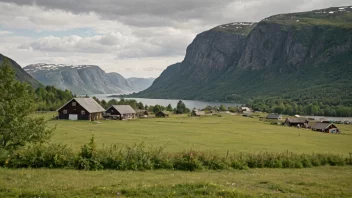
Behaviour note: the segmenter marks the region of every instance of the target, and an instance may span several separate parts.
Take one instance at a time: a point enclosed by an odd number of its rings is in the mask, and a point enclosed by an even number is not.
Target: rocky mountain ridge
[[[151,87],[137,94],[131,95],[135,97],[162,98],[175,98],[205,100],[234,101],[245,101],[249,99],[264,97],[286,97],[298,100],[305,98],[309,100],[320,98],[327,100],[352,97],[352,48],[352,9],[350,5],[345,7],[330,8],[305,12],[275,15],[264,19],[258,23],[243,22],[221,25],[198,35],[188,47],[185,58],[182,62],[170,66],[156,79]],[[350,91],[346,93],[346,89]]]
[[[52,85],[58,88],[63,90],[67,89],[71,91],[76,94],[123,94],[136,92],[140,90],[134,88],[130,82],[121,75],[115,72],[111,73],[107,73],[98,66],[94,65],[77,65],[55,64],[37,63],[39,64],[34,64],[24,67],[24,70],[36,79],[45,85]]]

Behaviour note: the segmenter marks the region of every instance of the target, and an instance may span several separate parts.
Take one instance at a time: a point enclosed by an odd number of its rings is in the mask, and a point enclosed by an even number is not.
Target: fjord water
[[[202,101],[188,100],[182,100],[188,108],[192,109],[193,108],[201,109],[206,107],[207,106],[219,106],[222,104],[226,106],[226,107],[233,106],[237,106],[242,104],[231,103],[211,102]],[[137,102],[141,102],[145,105],[159,105],[166,106],[171,103],[172,107],[176,107],[177,104],[179,100],[175,99],[157,99],[137,98],[124,98],[127,99],[133,99],[137,101]],[[108,101],[112,99],[120,100],[122,98],[116,97],[108,97],[114,94],[94,94],[96,95],[91,95],[92,98],[94,96],[100,100],[104,100]]]

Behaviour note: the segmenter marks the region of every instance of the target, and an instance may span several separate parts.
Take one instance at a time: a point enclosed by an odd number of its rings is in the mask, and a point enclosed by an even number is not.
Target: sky
[[[0,53],[13,59],[23,67],[30,64],[41,63],[81,65],[97,65],[107,72],[117,72],[126,77],[158,77],[167,66],[183,61],[187,47],[198,34],[219,25],[234,22],[256,22],[274,14],[305,11],[336,6],[340,6],[352,4],[349,0],[213,0],[78,0],[0,0]]]

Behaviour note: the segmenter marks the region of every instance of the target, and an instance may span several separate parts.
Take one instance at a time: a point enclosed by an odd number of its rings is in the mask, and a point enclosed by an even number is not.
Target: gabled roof
[[[332,125],[333,125],[336,129],[337,127],[331,123],[316,123],[313,127],[312,125],[312,129],[320,130],[324,130],[328,128],[328,127]]]
[[[169,115],[171,113],[167,111],[161,111],[156,114],[162,113],[164,115]]]
[[[112,107],[121,114],[136,114],[136,111],[129,105],[113,105]],[[110,106],[109,110],[111,108]]]
[[[193,111],[196,116],[200,116],[205,115],[205,112],[203,111]]]
[[[267,114],[269,115],[265,118],[268,119],[278,119],[283,116],[279,114]]]
[[[304,123],[308,120],[304,118],[287,118],[286,120],[290,123],[296,124],[295,123],[299,124]]]
[[[105,110],[102,106],[97,103],[93,98],[73,98],[64,105],[57,110],[58,111],[63,108],[72,101],[74,100],[87,111],[90,113],[104,112]]]

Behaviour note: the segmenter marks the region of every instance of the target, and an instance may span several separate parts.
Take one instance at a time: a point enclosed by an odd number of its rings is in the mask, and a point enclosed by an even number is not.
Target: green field
[[[352,167],[319,167],[317,168],[301,169],[297,170],[289,169],[253,169],[242,171],[210,171],[192,172],[170,171],[122,172],[124,171],[88,171],[60,170],[26,169],[14,170],[0,169],[0,197],[320,197],[352,197]]]
[[[217,171],[205,170],[193,172],[168,170],[138,171],[87,171],[50,169],[10,169],[0,168],[0,197],[352,197],[352,167],[347,165],[342,167],[332,167],[328,166],[300,169],[267,169],[227,170]],[[338,125],[343,134],[327,134],[307,130],[275,125],[260,121],[256,118],[247,118],[240,116],[224,115],[195,118],[184,115],[167,118],[153,118],[125,121],[102,121],[98,122],[78,121],[50,120],[55,113],[42,114],[49,120],[49,125],[57,127],[52,138],[52,142],[67,144],[76,151],[94,135],[98,146],[114,144],[129,145],[136,143],[145,142],[147,146],[165,146],[165,150],[169,152],[178,152],[190,149],[204,151],[212,151],[225,156],[227,151],[231,153],[244,152],[284,152],[289,151],[297,153],[334,153],[348,156],[352,151],[352,125]]]
[[[201,117],[200,118],[184,116],[172,116],[169,118],[153,118],[124,121],[101,121],[99,123],[84,121],[71,121],[57,120],[48,122],[52,126],[58,126],[52,137],[52,142],[57,143],[65,143],[77,151],[83,144],[88,143],[93,134],[98,146],[115,144],[124,145],[129,145],[144,142],[149,146],[165,146],[165,150],[169,152],[177,152],[191,149],[205,151],[213,151],[219,154],[226,154],[227,151],[234,153],[239,152],[259,152],[263,151],[274,152],[284,152],[288,151],[298,153],[332,153],[348,155],[352,150],[352,125],[338,125],[343,134],[328,134],[316,132],[310,130],[293,128],[282,126],[272,125],[255,118],[247,118],[240,116],[222,115],[222,117],[213,116]],[[46,114],[49,120],[54,114]]]

